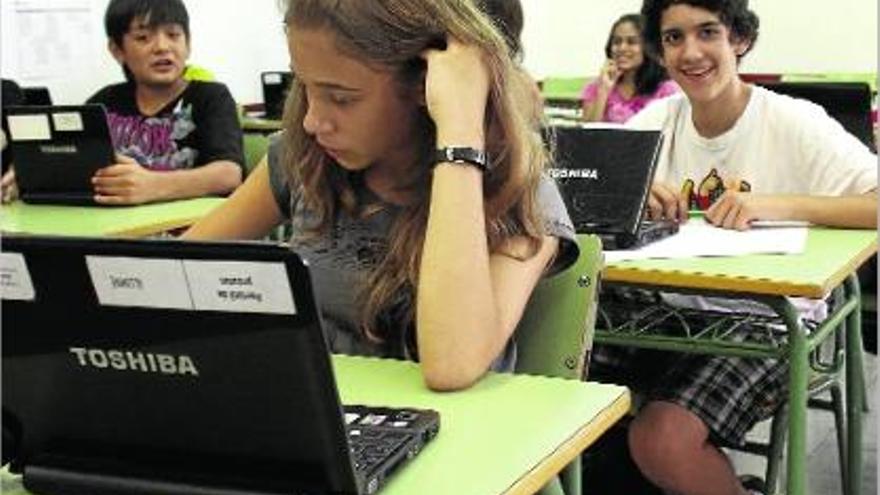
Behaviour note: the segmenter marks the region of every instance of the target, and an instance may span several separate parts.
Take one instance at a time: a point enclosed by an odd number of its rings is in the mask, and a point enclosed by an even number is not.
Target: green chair
[[[599,279],[603,265],[602,247],[599,238],[593,235],[579,235],[578,240],[580,253],[576,263],[564,271],[541,281],[534,291],[515,334],[518,347],[516,372],[521,373],[579,380],[585,378],[596,316]],[[561,474],[540,491],[545,495],[554,494],[581,495],[581,464],[578,458],[564,468]]]
[[[203,81],[212,82],[216,80],[214,73],[206,68],[196,65],[190,64],[186,66],[183,76],[184,79],[188,81]]]
[[[266,155],[268,148],[270,136],[263,133],[245,132],[243,135],[243,146],[245,162],[245,175],[248,175],[256,168]],[[289,239],[291,234],[291,229],[289,221],[276,228],[267,238],[272,241],[285,241]]]
[[[247,132],[243,134],[243,146],[245,162],[245,174],[249,175],[253,169],[257,166],[266,154],[268,147],[269,137],[264,134]]]

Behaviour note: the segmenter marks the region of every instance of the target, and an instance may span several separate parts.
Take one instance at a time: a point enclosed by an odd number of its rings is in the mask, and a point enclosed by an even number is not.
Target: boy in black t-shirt
[[[134,204],[229,193],[241,183],[243,168],[242,136],[233,99],[225,86],[214,82],[186,81],[183,76],[190,49],[189,16],[181,0],[156,0],[149,2],[134,0],[110,0],[104,19],[110,52],[121,65],[127,82],[107,86],[88,99],[88,103],[102,103],[107,109],[108,121],[118,162],[99,170],[93,178],[96,202],[109,205]],[[10,177],[4,177],[4,187],[9,181]]]

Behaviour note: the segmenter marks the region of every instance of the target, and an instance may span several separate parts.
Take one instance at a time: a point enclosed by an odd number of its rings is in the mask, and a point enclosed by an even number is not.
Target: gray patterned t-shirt
[[[341,213],[328,236],[318,237],[304,235],[301,225],[308,225],[315,216],[303,205],[300,194],[292,194],[281,161],[281,136],[277,135],[270,139],[268,158],[271,188],[281,211],[291,220],[294,229],[289,243],[309,264],[326,334],[332,351],[339,353],[409,359],[414,359],[411,332],[400,332],[397,341],[377,345],[363,337],[358,329],[358,289],[365,279],[371,267],[381,258],[391,226],[401,210],[399,206],[383,202],[365,186],[358,191],[367,202],[379,204],[378,211],[364,218],[354,218]],[[538,196],[546,231],[560,239],[560,251],[547,273],[556,273],[573,263],[578,253],[573,226],[554,182],[545,176],[539,187]],[[509,371],[513,369],[516,352],[514,343],[510,342],[494,364],[492,369]],[[401,297],[400,304],[411,304],[411,295]]]

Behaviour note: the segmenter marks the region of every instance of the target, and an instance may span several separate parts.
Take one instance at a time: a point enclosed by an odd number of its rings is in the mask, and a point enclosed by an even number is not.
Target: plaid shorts
[[[745,435],[757,423],[773,415],[776,410],[787,399],[788,379],[788,360],[715,356],[598,345],[593,350],[588,379],[619,383],[629,386],[634,392],[643,396],[646,401],[664,401],[678,404],[700,417],[709,430],[711,441],[721,446],[741,446],[745,441]]]

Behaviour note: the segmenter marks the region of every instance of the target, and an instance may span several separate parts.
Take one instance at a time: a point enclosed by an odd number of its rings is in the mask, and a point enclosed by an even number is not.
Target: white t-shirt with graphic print
[[[854,136],[849,133],[821,107],[810,102],[778,94],[760,86],[752,86],[750,102],[732,129],[717,137],[709,139],[700,136],[693,124],[691,106],[684,94],[675,95],[651,105],[633,118],[626,126],[641,129],[662,129],[664,133],[664,147],[654,180],[685,187],[687,180],[693,181],[692,209],[708,208],[706,201],[720,195],[720,184],[739,182],[749,191],[766,194],[802,194],[835,196],[865,193],[877,187],[877,157]]]
[[[730,130],[719,136],[709,139],[700,136],[692,121],[692,105],[683,93],[653,103],[628,122],[627,127],[639,129],[661,129],[664,135],[663,148],[654,181],[665,182],[681,190],[689,196],[690,209],[705,210],[728,186],[761,194],[798,194],[836,196],[866,193],[877,187],[878,162],[876,156],[854,136],[850,134],[821,107],[810,102],[778,94],[758,86],[752,86],[750,99],[744,112]],[[675,297],[675,303],[685,306],[724,310],[754,311],[758,308],[745,307],[743,301]],[[823,318],[824,308],[807,301],[793,301],[805,316],[819,319]]]

